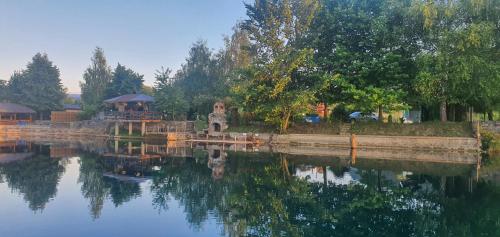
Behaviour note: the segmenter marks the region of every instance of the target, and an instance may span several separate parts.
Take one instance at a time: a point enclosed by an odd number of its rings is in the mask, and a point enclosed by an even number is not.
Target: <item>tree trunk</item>
[[[291,112],[285,112],[285,114],[283,118],[282,117],[281,128],[281,133],[285,133],[287,131],[289,124],[289,120],[291,116]]]
[[[383,114],[382,105],[379,105],[378,112],[378,118],[379,122],[383,122]]]
[[[456,105],[452,105],[450,106],[451,108],[450,107],[451,112],[450,110],[451,114],[451,121],[457,122],[456,121],[456,110],[455,112],[456,108]]]
[[[441,101],[440,108],[440,121],[442,122],[446,122],[447,120],[447,105],[445,101],[443,101],[442,103]]]
[[[493,111],[489,110],[491,111],[488,111],[488,120],[491,121],[493,120]]]

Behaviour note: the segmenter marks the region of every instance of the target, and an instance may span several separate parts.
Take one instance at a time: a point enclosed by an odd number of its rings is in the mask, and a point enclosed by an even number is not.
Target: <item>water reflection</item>
[[[1,151],[0,158],[0,173],[1,181],[7,183],[12,192],[20,193],[33,211],[39,211],[43,210],[48,202],[57,195],[57,186],[61,176],[65,170],[65,162],[57,159],[52,159],[49,155],[49,150],[47,146],[42,146],[32,145],[31,143],[22,141],[10,141],[6,142],[2,142],[0,146]]]
[[[478,164],[463,154],[457,163],[449,163],[449,154],[418,154],[427,161],[411,161],[403,159],[383,159],[381,153],[373,152],[375,158],[369,158],[369,151],[359,151],[354,160],[350,151],[334,151],[344,155],[332,157],[319,154],[299,155],[297,151],[291,149],[277,153],[255,152],[257,148],[224,146],[212,144],[147,144],[140,142],[117,142],[86,144],[70,144],[54,143],[43,145],[17,141],[2,143],[0,159],[0,181],[7,183],[12,192],[21,194],[31,210],[43,210],[48,202],[56,196],[58,184],[70,157],[78,156],[79,171],[77,181],[92,218],[98,222],[108,199],[115,207],[124,206],[136,199],[151,199],[151,207],[161,213],[168,213],[173,200],[182,207],[186,221],[193,230],[202,231],[204,225],[215,219],[225,236],[473,236],[500,236],[500,188],[496,184],[479,179]],[[142,210],[136,209],[129,215],[138,215]],[[431,161],[429,157],[439,157]]]

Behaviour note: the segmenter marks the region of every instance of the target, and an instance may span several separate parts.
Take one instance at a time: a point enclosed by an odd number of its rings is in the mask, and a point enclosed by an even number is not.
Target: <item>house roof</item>
[[[36,113],[35,111],[30,108],[27,107],[22,105],[11,103],[0,103],[0,113],[8,113],[31,114]]]
[[[64,104],[63,106],[64,110],[81,110],[81,106],[78,104]]]
[[[108,99],[103,102],[108,103],[118,103],[137,102],[154,102],[154,98],[150,96],[143,94],[126,94],[128,95],[124,95],[109,99]]]

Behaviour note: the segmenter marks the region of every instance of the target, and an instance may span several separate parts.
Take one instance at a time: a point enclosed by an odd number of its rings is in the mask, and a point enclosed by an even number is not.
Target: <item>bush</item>
[[[349,122],[349,112],[345,106],[346,105],[340,104],[333,109],[330,117],[332,121],[336,121]]]

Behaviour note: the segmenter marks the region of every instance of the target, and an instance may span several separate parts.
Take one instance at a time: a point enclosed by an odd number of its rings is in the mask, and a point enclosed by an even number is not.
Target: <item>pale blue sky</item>
[[[177,70],[186,57],[191,44],[199,39],[206,40],[210,48],[217,49],[223,47],[223,35],[229,35],[236,22],[245,19],[244,0],[84,0],[74,1],[52,0],[0,0],[0,79],[8,79],[15,70],[23,69],[35,53],[40,52],[47,53],[49,57],[60,69],[63,82],[70,92],[79,92],[78,82],[82,79],[83,72],[89,65],[93,49],[97,46],[103,48],[109,63],[113,68],[119,62],[146,76],[146,84],[153,85],[155,70],[163,66]]]

